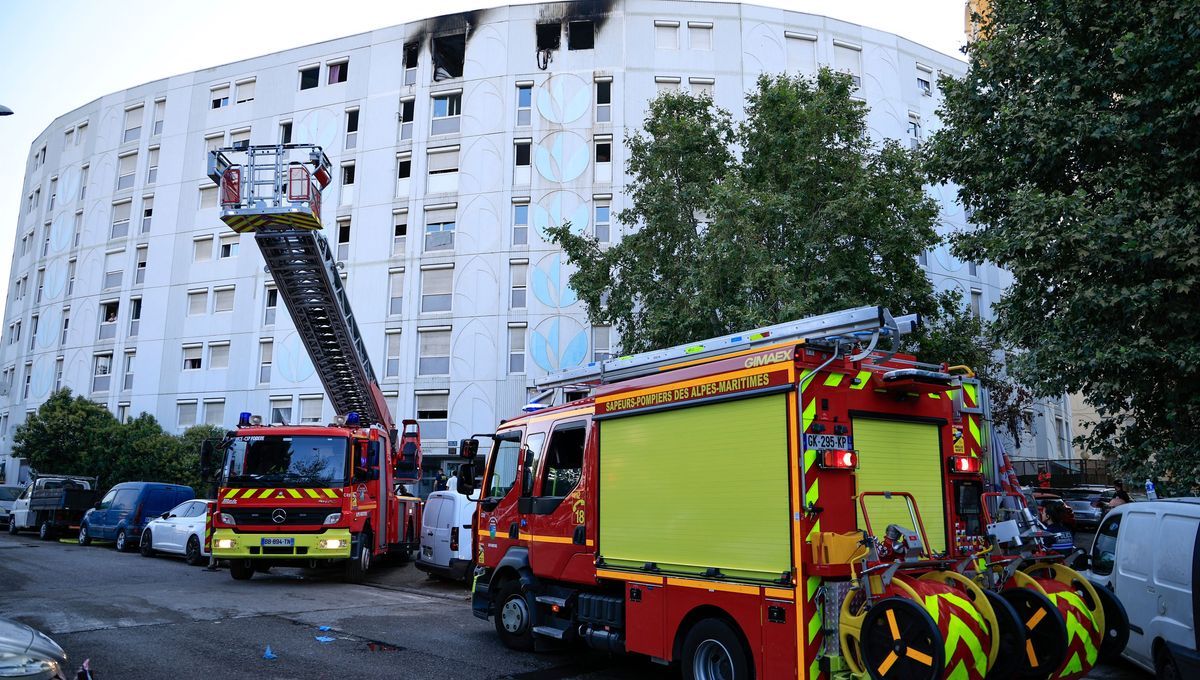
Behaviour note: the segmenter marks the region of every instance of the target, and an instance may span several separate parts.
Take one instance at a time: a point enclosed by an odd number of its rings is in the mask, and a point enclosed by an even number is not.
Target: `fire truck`
[[[419,424],[405,419],[398,431],[376,379],[329,244],[320,233],[321,191],[330,181],[330,161],[319,146],[301,144],[220,148],[209,153],[208,174],[218,186],[222,220],[236,232],[252,234],[337,415],[335,422],[326,426],[264,423],[261,416],[241,413],[238,425],[218,446],[206,446],[201,459],[205,474],[215,475],[218,488],[211,543],[214,558],[228,561],[233,579],[248,579],[273,565],[312,565],[343,563],[347,581],[360,581],[376,559],[391,554],[409,555],[419,544],[421,502],[403,486],[420,478],[421,449]]]
[[[551,404],[505,422],[491,435],[476,520],[477,560],[471,607],[478,618],[493,619],[499,639],[512,649],[533,650],[570,640],[612,653],[631,653],[682,666],[684,678],[1073,678],[1089,670],[1119,617],[1102,620],[1109,602],[1043,546],[1037,526],[1000,518],[1000,504],[984,477],[981,389],[966,368],[928,365],[893,350],[897,341],[920,323],[916,316],[895,318],[883,307],[862,307],[662,350],[606,360],[550,376],[538,384]],[[469,462],[459,469],[460,488],[473,485]],[[479,438],[464,441],[463,456],[476,455]],[[587,396],[563,404],[565,392]]]

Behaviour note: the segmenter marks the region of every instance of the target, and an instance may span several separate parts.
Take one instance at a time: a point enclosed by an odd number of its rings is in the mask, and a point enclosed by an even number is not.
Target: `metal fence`
[[[1042,468],[1048,468],[1051,474],[1051,488],[1066,488],[1088,484],[1111,485],[1114,479],[1110,476],[1106,460],[1101,459],[1060,459],[1056,460],[1021,460],[1011,462],[1022,485],[1038,486],[1037,475]]]

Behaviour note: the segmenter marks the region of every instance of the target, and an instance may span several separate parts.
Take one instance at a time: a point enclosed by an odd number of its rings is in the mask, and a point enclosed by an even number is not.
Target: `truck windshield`
[[[348,439],[344,437],[299,436],[256,436],[236,438],[228,452],[225,474],[228,486],[243,487],[267,486],[324,487],[345,485],[349,452]]]

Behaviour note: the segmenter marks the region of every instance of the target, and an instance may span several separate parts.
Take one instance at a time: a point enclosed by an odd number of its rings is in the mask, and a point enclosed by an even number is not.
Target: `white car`
[[[140,551],[143,556],[150,557],[160,552],[183,555],[190,566],[206,564],[209,553],[205,540],[207,519],[216,503],[212,500],[196,499],[181,503],[148,523],[141,534]]]
[[[471,498],[478,499],[478,492],[470,498],[456,491],[457,478],[450,478],[448,491],[434,491],[427,499],[423,511],[420,541],[420,552],[415,563],[418,569],[438,577],[454,580],[465,580],[471,575],[474,564],[472,557],[472,529],[476,503]]]

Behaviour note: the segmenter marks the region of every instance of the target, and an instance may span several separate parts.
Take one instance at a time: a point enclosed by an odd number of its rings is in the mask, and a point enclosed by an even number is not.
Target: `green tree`
[[[118,427],[117,421],[105,407],[82,396],[72,397],[70,389],[63,389],[55,392],[17,428],[14,434],[13,455],[27,459],[32,469],[45,474],[77,474],[91,476],[97,475],[94,463],[112,455],[114,435]]]
[[[1171,1],[993,0],[982,38],[968,45],[969,69],[962,79],[942,78],[944,128],[932,137],[932,178],[956,182],[978,228],[955,239],[960,257],[993,262],[1011,271],[1015,282],[997,306],[996,334],[1004,344],[1021,349],[1009,357],[1015,375],[1042,396],[1080,391],[1101,417],[1085,444],[1112,459],[1121,474],[1131,478],[1154,477],[1174,491],[1195,490],[1200,479],[1200,233],[1200,3]]]

